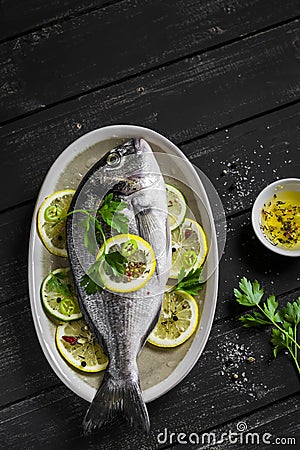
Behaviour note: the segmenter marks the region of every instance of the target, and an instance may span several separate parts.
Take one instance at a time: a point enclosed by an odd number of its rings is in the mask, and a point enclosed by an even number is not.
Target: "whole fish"
[[[111,150],[92,167],[83,179],[74,196],[70,211],[81,209],[92,211],[98,209],[103,198],[108,192],[112,192],[116,198],[126,202],[126,209],[122,211],[128,218],[128,232],[140,236],[150,244],[154,251],[156,262],[155,271],[145,286],[136,291],[122,294],[112,292],[106,289],[89,296],[81,285],[81,280],[95,259],[84,246],[83,230],[80,226],[80,214],[71,214],[67,220],[67,246],[69,258],[80,306],[85,320],[109,358],[109,363],[102,382],[87,412],[83,422],[84,433],[88,434],[110,421],[120,412],[133,425],[148,433],[150,428],[148,413],[141,392],[136,359],[158,319],[171,263],[171,239],[169,225],[165,183],[158,164],[150,146],[144,139],[136,138],[128,141]]]

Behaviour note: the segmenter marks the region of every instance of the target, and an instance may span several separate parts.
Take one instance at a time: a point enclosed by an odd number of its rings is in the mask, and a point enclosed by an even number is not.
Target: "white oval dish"
[[[122,139],[134,137],[142,137],[155,146],[163,153],[173,156],[175,166],[170,169],[172,173],[182,172],[183,168],[192,190],[198,192],[205,209],[205,214],[200,211],[202,224],[208,235],[210,249],[206,264],[206,270],[210,275],[206,283],[201,319],[199,326],[184,355],[166,378],[143,390],[144,401],[149,402],[161,396],[178,384],[189,372],[196,363],[204,348],[208,339],[212,324],[217,300],[218,282],[218,256],[217,241],[213,217],[208,198],[202,183],[195,169],[180,150],[170,141],[155,131],[142,127],[126,125],[115,125],[94,130],[76,140],[64,150],[51,167],[41,188],[36,204],[32,221],[29,250],[29,287],[31,307],[34,323],[40,344],[47,359],[52,368],[65,385],[82,398],[91,402],[96,392],[96,387],[88,383],[88,376],[80,375],[65,363],[59,354],[54,341],[54,329],[43,309],[40,298],[40,287],[45,274],[43,266],[45,258],[45,250],[38,236],[36,228],[37,213],[40,205],[45,197],[57,190],[57,183],[65,169],[77,155],[87,152],[90,147],[111,139]],[[166,349],[166,359],[170,358]],[[143,388],[143,374],[141,374],[141,380]]]
[[[283,256],[300,257],[300,250],[291,250],[278,247],[273,244],[267,237],[264,233],[261,226],[261,212],[263,208],[265,203],[269,201],[270,198],[279,191],[293,191],[300,192],[300,179],[296,178],[287,178],[276,181],[272,183],[262,190],[256,199],[253,205],[251,218],[254,231],[258,239],[270,250]]]

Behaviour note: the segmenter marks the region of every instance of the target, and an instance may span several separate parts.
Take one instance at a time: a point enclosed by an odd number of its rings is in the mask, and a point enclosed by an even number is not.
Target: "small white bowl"
[[[262,190],[256,199],[253,205],[252,212],[252,225],[255,233],[259,240],[270,250],[281,255],[287,256],[298,257],[300,256],[300,250],[292,250],[284,249],[274,245],[266,236],[262,230],[261,225],[261,211],[267,201],[271,199],[273,195],[279,192],[288,191],[293,191],[300,192],[300,178],[285,178],[272,183]]]

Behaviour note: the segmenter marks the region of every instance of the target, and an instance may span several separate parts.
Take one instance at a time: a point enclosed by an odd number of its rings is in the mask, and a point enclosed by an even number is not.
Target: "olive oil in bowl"
[[[275,246],[277,246],[287,250],[300,250],[300,191],[289,191],[277,190],[271,198],[266,202],[265,202],[261,211],[261,228],[267,239]]]

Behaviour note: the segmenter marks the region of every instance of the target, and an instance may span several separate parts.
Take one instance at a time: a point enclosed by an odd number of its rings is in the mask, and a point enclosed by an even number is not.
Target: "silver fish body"
[[[165,184],[157,162],[149,145],[145,140],[136,138],[122,144],[106,154],[87,174],[77,190],[69,211],[81,209],[92,210],[98,209],[103,198],[108,191],[114,192],[114,198],[125,200],[127,207],[123,212],[128,218],[128,233],[140,236],[150,244],[154,251],[156,262],[155,272],[145,286],[137,291],[122,294],[105,290],[89,295],[81,285],[82,278],[95,259],[84,246],[83,232],[79,225],[81,219],[80,214],[71,214],[67,221],[67,240],[68,254],[79,301],[84,318],[109,357],[109,364],[102,383],[84,419],[83,424],[85,435],[111,421],[117,413],[122,413],[132,424],[148,432],[150,427],[148,415],[141,393],[136,359],[158,319],[171,263],[171,249]],[[110,234],[118,234],[113,229]]]

